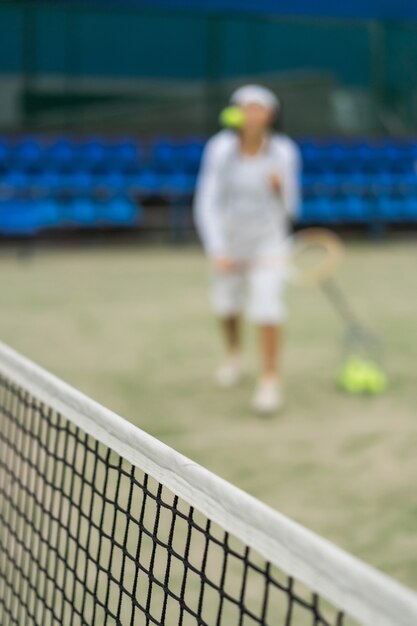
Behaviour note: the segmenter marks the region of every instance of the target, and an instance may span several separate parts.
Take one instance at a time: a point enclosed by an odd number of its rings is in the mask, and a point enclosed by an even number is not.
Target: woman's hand
[[[276,173],[272,173],[269,178],[269,181],[272,188],[275,193],[280,194],[281,194],[282,190],[282,185],[280,176]]]
[[[211,259],[213,267],[217,271],[221,273],[226,273],[231,272],[235,269],[235,265],[232,259],[228,257],[224,256],[216,256]]]

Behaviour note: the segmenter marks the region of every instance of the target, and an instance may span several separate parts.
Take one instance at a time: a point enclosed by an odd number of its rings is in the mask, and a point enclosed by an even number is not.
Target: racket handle
[[[333,279],[330,276],[327,280],[321,283],[321,287],[323,291],[332,303],[344,320],[351,326],[362,327],[362,324],[350,305],[347,299],[339,287]]]

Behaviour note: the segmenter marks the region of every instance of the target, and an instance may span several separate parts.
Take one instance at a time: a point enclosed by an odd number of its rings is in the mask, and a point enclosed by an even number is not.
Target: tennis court
[[[291,315],[286,342],[286,408],[280,416],[267,420],[255,418],[247,407],[255,376],[255,363],[249,359],[245,382],[233,393],[217,390],[211,378],[221,354],[215,327],[206,304],[206,265],[198,249],[138,249],[134,247],[99,249],[35,249],[34,257],[19,259],[11,248],[2,254],[0,277],[0,322],[3,340],[57,375],[179,451],[311,529],[412,587],[417,585],[414,481],[417,470],[415,416],[417,397],[415,378],[417,284],[414,243],[352,244],[338,278],[362,316],[385,337],[385,365],[390,377],[389,392],[376,398],[351,397],[336,390],[333,380],[340,361],[341,324],[319,290],[290,290]],[[249,329],[248,348],[255,340]]]
[[[417,626],[417,619],[416,239],[417,213],[417,3],[396,1],[212,0],[3,0],[0,4],[0,492],[0,626]]]

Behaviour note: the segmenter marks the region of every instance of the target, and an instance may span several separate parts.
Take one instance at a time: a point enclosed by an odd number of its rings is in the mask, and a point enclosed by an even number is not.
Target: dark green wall
[[[353,27],[341,24],[315,21],[305,22],[295,21],[260,20],[256,23],[252,21],[225,19],[220,23],[221,37],[222,65],[224,72],[232,75],[242,73],[308,70],[319,70],[330,71],[339,77],[342,82],[352,85],[367,85],[370,80],[370,59],[369,34],[366,25],[358,24]]]
[[[15,7],[7,5],[0,5],[0,72],[14,73],[22,70],[23,60],[23,12],[19,7]]]
[[[387,108],[407,125],[417,126],[417,26],[412,24],[333,20],[272,18],[236,14],[232,16],[185,12],[161,12],[128,8],[102,8],[34,3],[27,6],[6,1],[0,4],[0,74],[22,74],[26,77],[23,108],[28,114],[39,105],[33,102],[31,77],[50,74],[71,77],[133,78],[202,80],[250,76],[267,73],[310,76],[309,81],[317,81],[317,90],[321,90],[318,74],[326,76],[332,84],[368,89],[378,107]]]
[[[385,35],[386,41],[386,52],[385,56],[386,70],[386,78],[388,86],[394,90],[406,88],[410,89],[417,86],[417,27],[404,24],[396,24],[387,26]]]
[[[26,45],[24,34],[24,7],[4,4],[0,7],[0,72],[16,72],[28,66],[40,73],[63,73],[72,75],[119,76],[130,76],[195,79],[207,76],[237,76],[262,72],[305,70],[324,70],[335,74],[343,83],[351,85],[367,85],[370,81],[370,41],[368,27],[361,21],[349,26],[341,22],[270,20],[263,18],[235,17],[208,17],[185,14],[108,10],[38,6],[26,15]]]

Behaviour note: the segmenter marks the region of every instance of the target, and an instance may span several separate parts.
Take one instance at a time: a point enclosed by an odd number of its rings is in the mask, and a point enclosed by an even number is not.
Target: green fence
[[[248,80],[261,81],[274,87],[283,98],[286,126],[293,134],[398,134],[414,132],[417,125],[417,27],[403,24],[354,21],[239,16],[147,11],[109,7],[26,4],[3,2],[0,7],[0,85],[4,95],[0,110],[0,126],[7,129],[52,130],[62,129],[88,131],[156,133],[207,133],[215,127],[218,111],[234,87]]]

